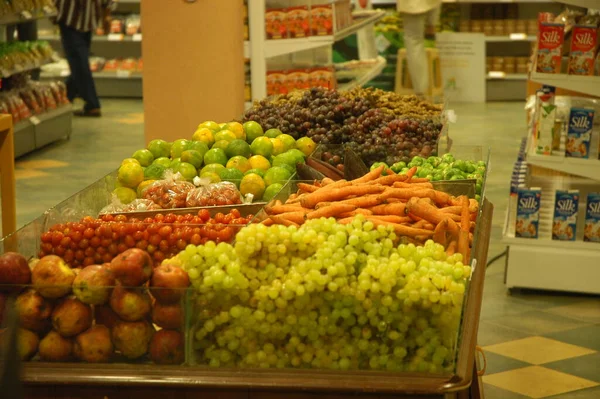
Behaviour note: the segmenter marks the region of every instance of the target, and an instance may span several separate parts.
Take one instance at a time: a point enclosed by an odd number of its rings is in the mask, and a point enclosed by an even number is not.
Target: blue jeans
[[[82,32],[67,26],[63,24],[59,24],[61,35],[61,39],[66,58],[70,68],[71,73],[66,82],[68,99],[72,101],[77,97],[82,98],[85,102],[84,110],[99,109],[100,103],[96,91],[95,85],[89,63],[89,56],[91,44],[91,32]]]

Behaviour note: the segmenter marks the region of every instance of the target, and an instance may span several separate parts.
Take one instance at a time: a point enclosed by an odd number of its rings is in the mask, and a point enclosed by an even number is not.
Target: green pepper
[[[390,169],[396,173],[399,173],[402,169],[406,167],[406,163],[402,161],[401,161],[393,164]]]
[[[453,155],[449,153],[448,154],[444,154],[441,158],[443,163],[444,162],[451,163],[455,161],[455,159]]]

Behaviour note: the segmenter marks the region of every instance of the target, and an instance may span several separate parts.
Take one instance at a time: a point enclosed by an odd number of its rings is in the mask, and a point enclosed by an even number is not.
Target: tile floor
[[[504,264],[502,258],[488,267],[479,332],[479,345],[483,347],[487,360],[487,371],[484,377],[486,399],[546,398],[600,399],[600,298],[596,297],[541,292],[507,292],[504,285]],[[143,145],[143,111],[141,102],[132,100],[104,100],[104,116],[99,119],[75,119],[71,140],[56,143],[17,161],[17,186],[18,224],[22,225],[52,206],[116,168],[121,159],[129,156]],[[455,105],[458,121],[450,127],[450,134],[456,146],[460,143],[477,144],[491,148],[492,159],[486,194],[496,207],[489,253],[490,258],[506,249],[501,240],[502,223],[507,202],[509,177],[520,140],[524,133],[525,117],[522,103],[493,103],[477,105]]]

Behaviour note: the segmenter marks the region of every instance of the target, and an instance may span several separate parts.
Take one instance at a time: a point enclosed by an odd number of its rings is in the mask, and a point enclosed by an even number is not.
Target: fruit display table
[[[16,196],[14,166],[14,137],[12,120],[12,116],[8,115],[0,115],[0,172],[1,202],[2,228],[0,236],[5,236],[16,230]]]

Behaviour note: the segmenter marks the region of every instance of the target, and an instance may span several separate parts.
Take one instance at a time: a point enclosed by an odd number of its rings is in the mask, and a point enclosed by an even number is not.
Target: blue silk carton
[[[517,209],[515,231],[515,236],[523,238],[538,238],[538,233],[539,215],[541,195],[541,188],[517,188]]]
[[[574,241],[576,237],[576,232],[577,218],[579,199],[579,190],[572,190],[566,191],[560,190],[556,192],[554,214],[552,229],[552,239],[555,240]]]
[[[594,114],[594,110],[581,108],[572,108],[570,112],[567,135],[566,148],[565,157],[585,158],[589,158],[590,143],[591,139]]]
[[[600,242],[600,193],[589,193],[587,197],[586,211],[584,231],[584,241],[593,242]]]

